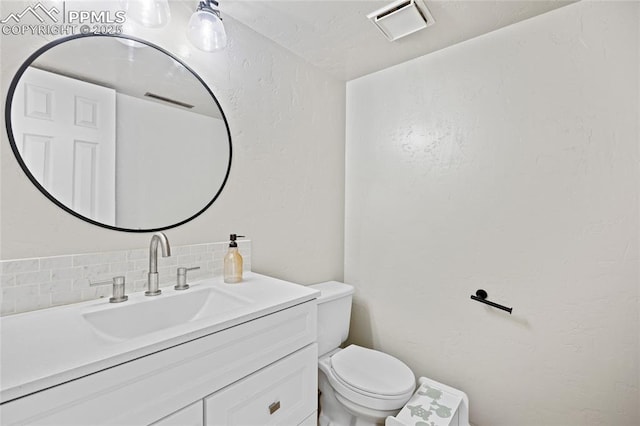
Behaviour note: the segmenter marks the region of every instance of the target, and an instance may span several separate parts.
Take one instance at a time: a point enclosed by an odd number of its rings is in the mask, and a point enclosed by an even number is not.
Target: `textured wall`
[[[635,2],[580,2],[461,44],[347,83],[345,280],[357,287],[350,339],[397,355],[417,372],[457,387],[469,393],[472,421],[477,426],[530,426],[638,425],[638,277],[639,166],[638,155],[639,4]],[[514,307],[512,316],[468,299],[479,288],[484,288],[492,299]]]
[[[192,48],[186,39],[185,29],[193,4],[189,2],[172,2],[172,23],[164,30],[135,30],[134,35],[141,36],[180,56],[201,75],[216,95],[228,118],[233,140],[234,157],[229,182],[220,197],[209,210],[192,222],[166,232],[172,243],[180,245],[226,240],[232,231],[250,236],[253,241],[253,270],[298,282],[312,282],[342,278],[343,252],[344,158],[345,84],[329,77],[277,45],[228,17],[224,20],[231,44],[221,53],[204,53]],[[109,231],[85,223],[59,209],[38,192],[23,174],[9,148],[3,121],[1,135],[0,258],[5,259],[93,252],[137,248],[147,245],[150,236]],[[48,40],[41,37],[0,36],[1,88],[3,106],[11,78],[28,55]],[[1,1],[1,14],[24,9],[25,2]],[[83,2],[83,8],[101,8],[98,2]],[[176,167],[189,167],[178,163]]]

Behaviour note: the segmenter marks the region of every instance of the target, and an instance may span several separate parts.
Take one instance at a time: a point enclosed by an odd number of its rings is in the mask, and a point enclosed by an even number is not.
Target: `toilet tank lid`
[[[321,292],[321,294],[317,300],[317,304],[325,303],[342,297],[351,296],[354,292],[354,287],[350,285],[343,283],[335,281],[330,281],[321,283],[308,286]]]

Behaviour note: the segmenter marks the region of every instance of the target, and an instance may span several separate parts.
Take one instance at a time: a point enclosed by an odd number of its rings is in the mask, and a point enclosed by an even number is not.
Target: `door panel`
[[[73,200],[73,210],[87,217],[95,217],[96,211],[96,202],[95,198],[96,192],[96,155],[98,144],[90,142],[76,140],[74,147],[74,161],[73,190],[72,194]]]
[[[50,179],[49,173],[51,166],[50,164],[51,160],[49,147],[52,137],[39,135],[24,134],[22,146],[22,157],[34,177],[45,186],[49,185]]]

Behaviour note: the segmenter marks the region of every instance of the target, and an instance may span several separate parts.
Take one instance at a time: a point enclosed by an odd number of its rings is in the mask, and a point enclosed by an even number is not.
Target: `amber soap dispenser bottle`
[[[243,260],[238,250],[236,240],[238,237],[243,238],[244,236],[234,234],[230,234],[230,242],[228,251],[224,258],[224,283],[238,283],[242,281],[243,267]]]

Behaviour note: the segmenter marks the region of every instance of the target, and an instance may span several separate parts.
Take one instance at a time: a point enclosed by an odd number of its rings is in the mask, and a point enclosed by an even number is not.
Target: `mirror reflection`
[[[206,85],[185,65],[157,47],[125,38],[102,36],[72,37],[48,47],[18,73],[9,94],[11,120],[7,125],[14,152],[32,181],[52,200],[75,215],[106,227],[132,231],[166,229],[191,219],[206,209],[219,194],[227,179],[231,160],[231,144],[227,123],[216,99]]]

